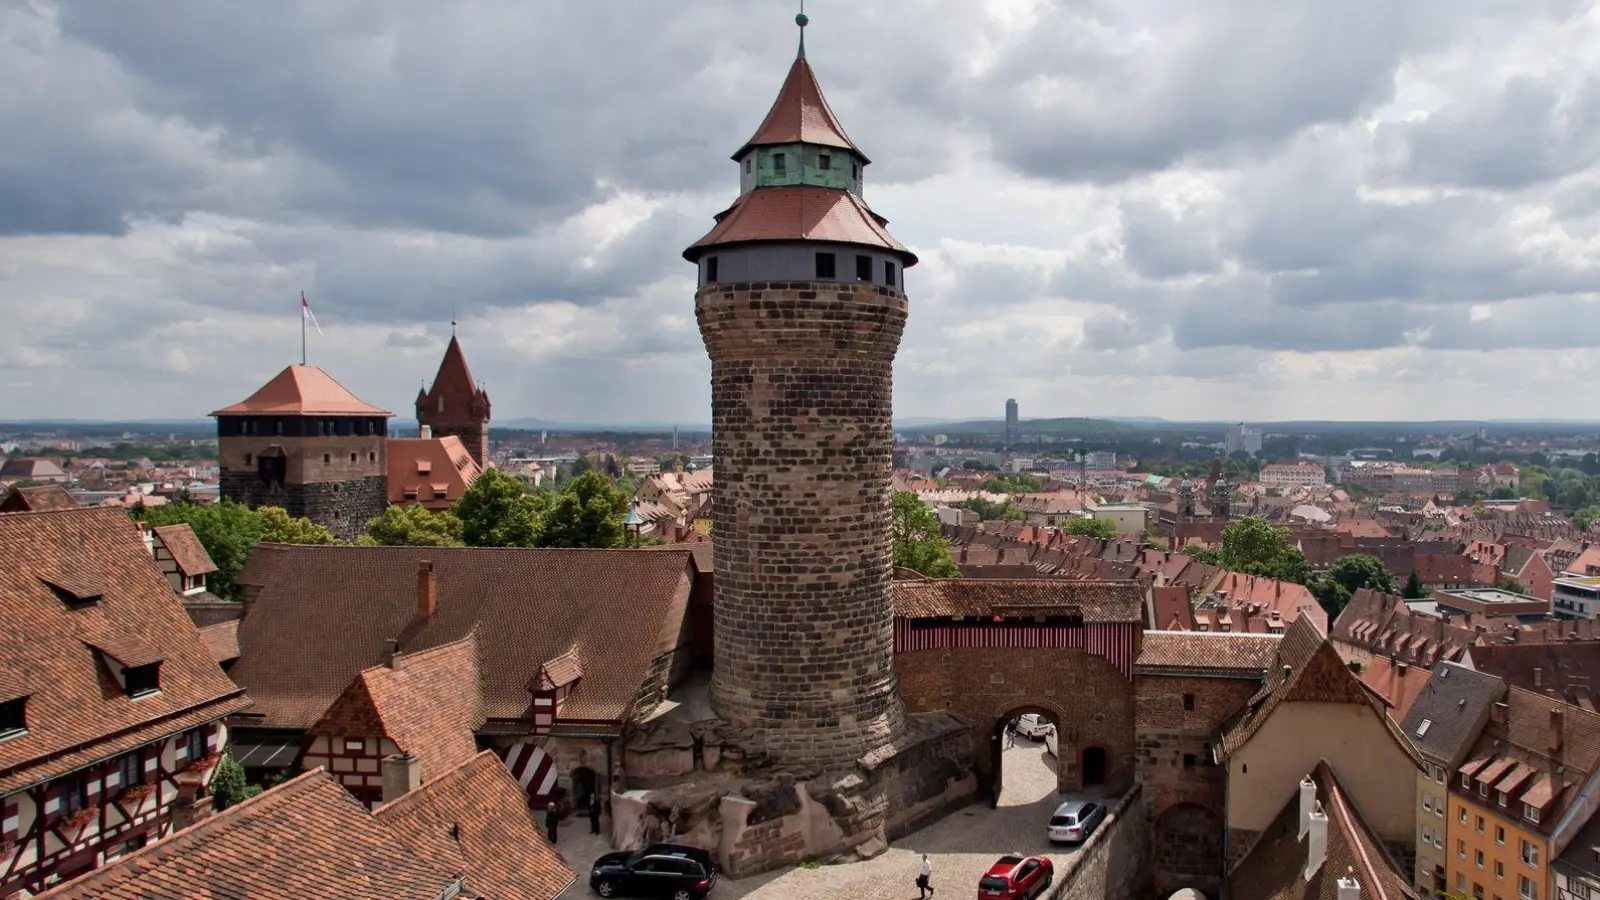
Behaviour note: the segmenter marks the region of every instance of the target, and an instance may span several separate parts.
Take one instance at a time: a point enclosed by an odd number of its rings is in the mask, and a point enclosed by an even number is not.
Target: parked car
[[[1032,713],[1022,714],[1018,721],[1017,731],[1020,735],[1035,740],[1040,740],[1055,732],[1055,725],[1038,714]]]
[[[1106,816],[1107,812],[1105,805],[1090,801],[1067,801],[1059,805],[1051,816],[1047,829],[1048,839],[1053,842],[1081,842],[1087,840]]]
[[[709,895],[716,882],[717,875],[715,863],[710,853],[698,848],[683,845],[662,843],[651,845],[641,850],[609,853],[597,859],[590,874],[590,888],[602,897],[669,898],[673,900],[701,900]]]
[[[1049,858],[1014,854],[1001,857],[979,881],[978,900],[1032,900],[1045,894],[1053,880],[1053,864]]]

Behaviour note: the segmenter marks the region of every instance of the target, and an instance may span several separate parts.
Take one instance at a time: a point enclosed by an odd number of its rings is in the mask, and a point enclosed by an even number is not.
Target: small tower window
[[[354,464],[358,462],[358,457],[357,453],[353,452],[349,454],[349,463]]]
[[[816,277],[820,279],[832,279],[836,277],[835,254],[831,253],[816,253]]]
[[[744,162],[744,168],[745,174],[750,174],[752,170],[752,160],[748,156]]]
[[[828,154],[819,154],[819,168],[825,170],[831,169],[831,156]]]
[[[885,272],[884,281],[886,285],[893,287],[896,285],[896,265],[892,262],[885,262]]]
[[[331,463],[331,454],[323,454],[323,464],[327,465]]]
[[[710,284],[718,281],[719,274],[718,261],[718,257],[712,256],[707,258],[706,267],[706,283]]]
[[[871,281],[872,277],[872,260],[870,256],[864,255],[856,255],[856,279],[859,281]]]
[[[251,453],[246,453],[244,457],[244,466],[250,466],[253,461],[253,457]]]
[[[443,413],[445,409],[445,398],[442,394],[438,397],[437,402],[438,412]]]
[[[784,174],[786,171],[786,154],[782,153],[775,153],[773,156],[773,169],[776,174]]]
[[[851,175],[852,179],[859,179],[859,164],[852,162],[851,169]]]

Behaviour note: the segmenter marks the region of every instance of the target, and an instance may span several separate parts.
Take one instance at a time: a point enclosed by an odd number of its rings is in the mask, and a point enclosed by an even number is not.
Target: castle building
[[[419,425],[427,427],[435,438],[456,437],[460,439],[480,469],[488,465],[488,428],[491,415],[491,407],[488,393],[474,382],[457,338],[453,333],[431,388],[420,391],[416,401],[416,412]]]
[[[698,267],[697,320],[712,363],[715,551],[715,670],[711,688],[712,707],[723,719],[761,734],[774,758],[826,765],[854,760],[893,741],[906,727],[894,669],[890,509],[892,366],[908,312],[902,272],[918,261],[862,198],[867,156],[851,141],[824,98],[805,55],[803,29],[800,50],[764,122],[732,157],[739,169],[740,195],[683,255]]]
[[[392,413],[359,400],[321,368],[304,364],[289,366],[245,400],[212,412],[218,424],[221,497],[253,507],[277,506],[325,527],[342,540],[352,540],[387,507],[386,427]]]

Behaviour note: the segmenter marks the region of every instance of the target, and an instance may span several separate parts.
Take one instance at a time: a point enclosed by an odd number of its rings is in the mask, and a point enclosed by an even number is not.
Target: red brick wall
[[[1018,711],[1047,712],[1057,725],[1060,750],[1059,784],[1064,791],[1083,787],[1082,757],[1085,749],[1096,745],[1107,752],[1106,782],[1114,785],[1131,781],[1134,773],[1134,717],[1133,684],[1104,659],[1078,650],[1054,649],[950,649],[902,652],[895,657],[901,694],[908,712],[949,710],[974,722],[973,742],[980,784],[990,784],[993,776],[993,735],[996,724]]]

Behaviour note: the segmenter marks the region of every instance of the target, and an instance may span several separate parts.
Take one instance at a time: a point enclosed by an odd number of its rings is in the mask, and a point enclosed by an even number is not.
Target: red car
[[[1049,858],[1037,856],[1006,855],[1000,858],[979,881],[978,900],[1030,900],[1044,895],[1053,881],[1053,865]]]

